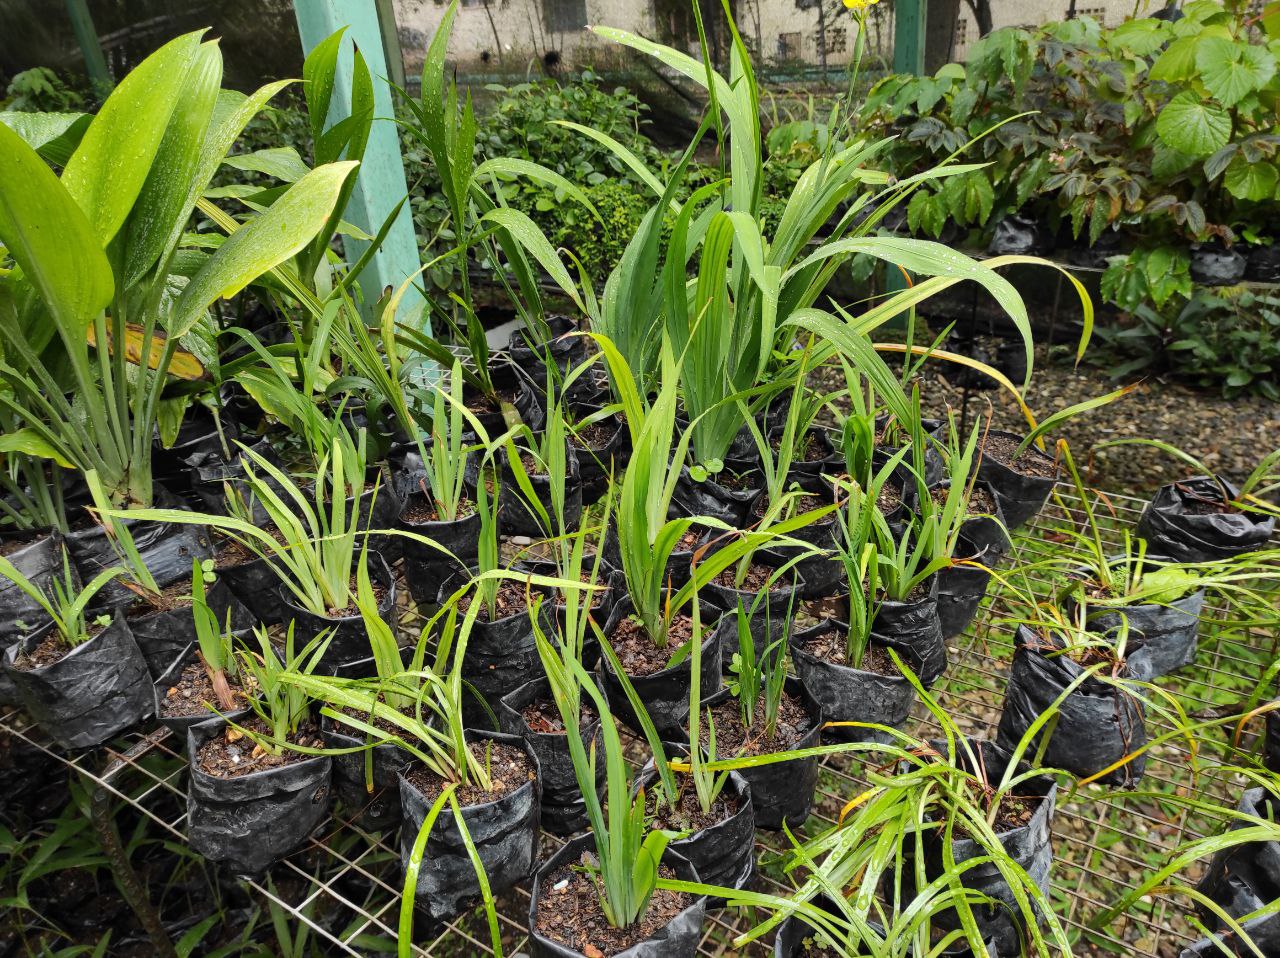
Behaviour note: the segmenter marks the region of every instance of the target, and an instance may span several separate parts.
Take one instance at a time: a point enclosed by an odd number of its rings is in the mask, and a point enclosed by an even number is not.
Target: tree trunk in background
[[[925,44],[924,66],[926,73],[932,75],[942,66],[954,59],[954,42],[959,11],[960,0],[928,0],[926,11]]]
[[[985,36],[993,30],[993,20],[991,6],[992,0],[965,0],[974,16],[979,36]]]

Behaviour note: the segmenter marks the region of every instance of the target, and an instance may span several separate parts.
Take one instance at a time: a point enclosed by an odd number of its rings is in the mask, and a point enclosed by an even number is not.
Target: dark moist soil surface
[[[635,616],[627,616],[620,621],[611,640],[611,644],[628,676],[647,676],[663,670],[675,650],[688,642],[693,634],[693,619],[686,615],[677,615],[671,622],[668,631],[668,641],[666,647],[658,647]]]
[[[739,474],[726,471],[722,471],[711,478],[716,484],[733,491],[746,491],[759,488],[763,478],[758,474],[746,473]]]
[[[193,603],[191,592],[191,582],[187,579],[181,578],[156,594],[149,593],[136,599],[129,607],[126,617],[133,618],[191,607]]]
[[[59,661],[72,651],[74,647],[67,645],[55,628],[54,628],[44,640],[28,653],[19,652],[13,666],[20,671],[31,671],[51,665]],[[88,639],[92,639],[107,627],[103,625],[90,624],[87,630]]]
[[[495,388],[496,401],[487,396],[481,396],[472,399],[465,404],[467,409],[475,414],[496,413],[501,410],[501,403],[505,402],[514,405],[519,396],[519,388],[512,387],[508,388]]]
[[[736,797],[723,791],[712,805],[709,812],[703,812],[693,788],[689,786],[682,791],[674,808],[664,802],[659,808],[656,800],[659,789],[656,782],[646,790],[646,815],[652,819],[652,827],[677,831],[700,831],[721,824],[733,816],[738,811],[738,801]]]
[[[541,698],[524,707],[520,715],[532,733],[561,735],[565,733],[565,727],[558,708],[550,698]],[[596,720],[596,713],[584,703],[580,708],[579,730],[585,732]]]
[[[780,592],[788,590],[792,584],[792,575],[790,570],[781,574],[770,584],[770,578],[776,575],[777,569],[760,564],[753,564],[749,567],[742,583],[738,584],[735,580],[737,569],[736,564],[724,570],[716,577],[716,583],[724,588],[756,594],[768,588],[769,592]]]
[[[418,492],[414,492],[410,497],[407,504],[400,514],[399,520],[411,524],[421,524],[441,521],[440,514],[434,503],[430,502],[426,496]],[[457,519],[467,518],[474,513],[475,509],[474,503],[464,498],[458,502]]]
[[[813,432],[808,432],[802,437],[794,455],[794,460],[798,462],[820,462],[832,455],[833,451],[829,444],[819,435]],[[781,437],[772,441],[771,445],[776,454],[781,449]]]
[[[491,803],[504,797],[534,779],[534,772],[524,751],[514,746],[503,743],[476,742],[471,744],[472,751],[482,763],[485,759],[485,748],[489,747],[488,758],[492,790],[486,791],[472,784],[461,787],[454,793],[461,807]],[[406,775],[407,780],[430,802],[434,802],[443,790],[445,781],[421,765],[411,769]]]
[[[643,916],[633,925],[619,929],[610,925],[600,909],[598,892],[591,878],[577,864],[557,870],[542,880],[536,928],[539,934],[576,950],[589,958],[605,958],[619,953],[651,937],[693,903],[690,895],[661,889],[655,891]],[[660,866],[659,875],[664,878],[675,878],[669,866]]]
[[[841,665],[847,665],[847,644],[844,634],[835,630],[830,630],[808,641],[803,648],[811,654],[828,662]],[[872,642],[866,648],[859,668],[863,671],[887,677],[895,677],[901,674],[884,648]]]
[[[995,461],[1007,466],[1022,475],[1044,478],[1057,478],[1057,468],[1053,459],[1035,453],[1032,448],[1028,448],[1014,459],[1021,441],[1002,435],[989,435],[981,445],[982,453]]]
[[[328,609],[326,614],[328,618],[336,619],[357,617],[361,614],[360,609],[353,599],[352,603],[341,609]],[[380,608],[387,593],[387,587],[371,580],[370,584],[375,598],[375,605]],[[358,593],[358,577],[354,574],[349,581],[349,591],[354,598]]]
[[[893,489],[886,485],[881,487],[877,494],[877,508],[880,513],[885,516],[889,516],[897,510],[902,502],[899,490]]]
[[[0,557],[6,557],[26,547],[43,537],[44,533],[32,531],[21,533],[15,533],[0,540]]]
[[[830,500],[813,494],[804,494],[791,501],[791,508],[796,516],[831,505]],[[765,496],[761,496],[754,508],[756,518],[764,518],[770,504]],[[814,523],[818,526],[823,526],[835,522],[835,517],[832,513]]]
[[[283,748],[279,755],[274,755],[258,747],[252,739],[235,729],[227,728],[223,733],[214,737],[201,746],[195,758],[203,772],[219,778],[231,778],[307,760],[313,756]],[[324,743],[315,726],[309,723],[301,726],[291,742],[302,747],[323,748]],[[270,736],[270,731],[263,721],[255,716],[240,724],[245,728],[264,736]]]
[[[715,726],[717,753],[721,756],[757,756],[793,749],[813,727],[813,721],[800,700],[783,692],[779,706],[775,734],[771,740],[765,737],[765,706],[762,695],[756,704],[752,728],[743,727],[738,699],[731,698],[712,709],[712,715]],[[703,722],[702,740],[709,743],[709,730]]]
[[[184,667],[176,682],[167,689],[161,701],[161,709],[165,717],[185,717],[209,714],[211,706],[218,706],[213,685],[201,661],[193,660]],[[238,707],[246,701],[245,695],[233,681],[228,680]]]
[[[570,440],[576,447],[588,450],[599,450],[607,446],[617,433],[620,426],[617,422],[610,420],[601,420],[582,425],[572,427],[569,433]]]
[[[495,601],[496,619],[491,619],[486,605],[477,616],[480,621],[496,621],[518,614],[527,612],[529,608],[528,594],[524,588],[505,580],[498,588]],[[466,594],[459,600],[458,607],[460,613],[466,612],[476,593],[472,592]]]
[[[547,474],[546,470],[541,462],[531,454],[527,452],[522,452],[520,457],[521,463],[527,475],[532,476],[538,476]]]
[[[1001,798],[992,829],[998,834],[1004,833],[1028,824],[1043,800],[1043,796],[1029,796],[1006,795]],[[953,838],[971,838],[972,836],[961,820],[957,819],[953,829]],[[979,795],[973,797],[981,799]]]
[[[994,515],[996,506],[994,500],[984,487],[974,486],[969,497],[966,515]],[[948,489],[943,487],[936,487],[930,492],[933,502],[940,507],[944,506],[948,493]]]

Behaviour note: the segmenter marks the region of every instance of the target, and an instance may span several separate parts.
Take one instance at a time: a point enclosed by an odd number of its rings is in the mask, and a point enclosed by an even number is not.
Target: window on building
[[[1100,25],[1105,25],[1107,13],[1107,8],[1102,6],[1092,6],[1088,7],[1077,7],[1076,12],[1077,17],[1083,17],[1087,16],[1097,20]]]
[[[954,46],[956,50],[962,50],[967,43],[967,38],[969,23],[962,15],[956,19]]]
[[[847,33],[846,27],[828,27],[825,32],[826,47],[825,51],[827,55],[838,54],[846,53],[848,40]]]
[[[778,34],[778,56],[780,60],[789,61],[800,60],[801,54],[802,35],[799,31]]]
[[[568,32],[582,30],[587,26],[586,0],[543,0],[544,21],[549,32]]]

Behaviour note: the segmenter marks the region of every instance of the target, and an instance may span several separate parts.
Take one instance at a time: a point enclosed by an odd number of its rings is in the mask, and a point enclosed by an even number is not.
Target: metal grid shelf
[[[1174,955],[1193,937],[1185,921],[1188,901],[1166,895],[1144,901],[1104,931],[1089,928],[1089,921],[1153,869],[1152,863],[1183,841],[1217,831],[1221,822],[1159,800],[1159,793],[1187,795],[1193,789],[1231,805],[1242,784],[1221,771],[1218,764],[1230,754],[1225,732],[1198,742],[1196,773],[1186,743],[1171,741],[1150,751],[1142,797],[1120,795],[1096,785],[1061,794],[1054,830],[1055,859],[1050,896],[1078,954]],[[247,881],[254,891],[312,929],[333,954],[360,956],[383,950],[396,939],[402,885],[395,834],[368,833],[337,811],[304,847],[277,865],[267,877]],[[107,808],[112,801],[128,803],[154,822],[166,839],[185,841],[185,759],[180,742],[164,729],[128,735],[106,748],[69,755],[51,746],[19,711],[0,715],[0,729],[24,740],[85,778]],[[1272,606],[1272,621],[1233,631],[1229,611],[1210,597],[1196,665],[1159,681],[1193,713],[1234,714],[1280,649],[1280,607]],[[972,735],[994,737],[1012,645],[1012,628],[1001,621],[1001,589],[996,581],[973,626],[951,642],[951,666],[933,691],[939,702]],[[475,911],[430,932],[415,929],[414,954],[422,956],[490,954],[488,931]],[[1009,564],[1035,561],[1065,546],[1054,530],[1069,520],[1073,494],[1061,488],[1052,502],[1030,528],[1016,537]],[[830,824],[841,805],[865,788],[851,759],[835,755],[824,762],[810,830]],[[735,950],[731,939],[750,924],[730,910],[710,913],[700,955],[767,954],[760,945]],[[523,885],[499,899],[499,914],[508,955],[525,948],[528,892]],[[1110,496],[1116,528],[1132,527],[1144,503],[1130,497]],[[919,735],[938,731],[930,713],[918,706],[913,723]],[[766,859],[783,849],[777,836],[758,834],[758,850]],[[417,612],[407,607],[401,623],[411,635],[416,630]],[[784,890],[762,867],[761,888]],[[1147,722],[1152,737],[1167,729],[1150,713]],[[549,854],[559,840],[544,835],[544,853]],[[133,903],[147,926],[147,903]],[[1038,592],[1053,583],[1032,578]]]

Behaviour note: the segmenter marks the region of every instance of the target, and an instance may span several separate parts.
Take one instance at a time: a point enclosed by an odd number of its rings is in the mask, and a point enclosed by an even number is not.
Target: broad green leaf
[[[344,27],[323,40],[313,48],[304,60],[303,75],[303,86],[313,142],[318,142],[323,134],[328,117],[335,82],[337,62],[346,28]]]
[[[1280,0],[1274,0],[1263,8],[1259,21],[1267,37],[1274,39],[1280,39]]]
[[[196,322],[205,309],[219,297],[230,298],[261,275],[298,253],[324,224],[336,205],[344,182],[358,164],[349,160],[316,168],[296,183],[266,211],[253,217],[228,237],[184,289],[175,307],[172,335],[181,336]]]
[[[10,127],[0,124],[0,240],[22,269],[25,279],[35,287],[63,336],[71,343],[83,340],[85,327],[109,304],[115,287],[109,263],[86,216],[45,162]]]
[[[61,166],[65,165],[79,143],[93,117],[88,113],[33,113],[14,111],[0,111],[0,121],[15,131],[48,162]]]
[[[1227,190],[1234,196],[1241,200],[1259,201],[1271,198],[1275,192],[1278,180],[1277,169],[1272,163],[1263,161],[1251,163],[1238,154],[1231,162],[1226,171],[1224,181]]]
[[[1160,139],[1168,146],[1182,153],[1197,157],[1205,157],[1226,145],[1231,135],[1232,121],[1226,109],[1212,102],[1204,100],[1192,90],[1184,90],[1172,99],[1160,112],[1156,127]]]
[[[186,80],[186,76],[200,46],[201,31],[176,38],[145,59],[122,80],[94,118],[62,174],[62,183],[83,209],[104,248],[123,225],[145,183]]]
[[[199,171],[204,142],[221,87],[223,58],[217,43],[204,43],[197,52],[147,179],[130,214],[124,232],[124,285],[128,287],[140,280],[173,245],[190,218],[194,198],[190,196],[190,183]]]
[[[1274,75],[1276,66],[1274,58],[1263,48],[1218,37],[1208,37],[1201,40],[1196,50],[1196,64],[1202,81],[1211,94],[1225,106],[1233,106],[1245,97],[1266,85]]]
[[[223,161],[223,165],[244,171],[257,172],[290,183],[295,182],[307,174],[309,168],[293,147],[278,147],[259,150],[246,154],[240,154],[226,157]]]
[[[1196,51],[1200,38],[1196,36],[1187,36],[1172,41],[1155,61],[1149,74],[1151,79],[1177,82],[1192,79],[1196,74]]]
[[[44,438],[31,428],[24,428],[0,434],[0,460],[7,453],[18,453],[26,456],[51,460],[65,468],[73,468],[73,464],[64,457],[59,450],[48,443]]]

